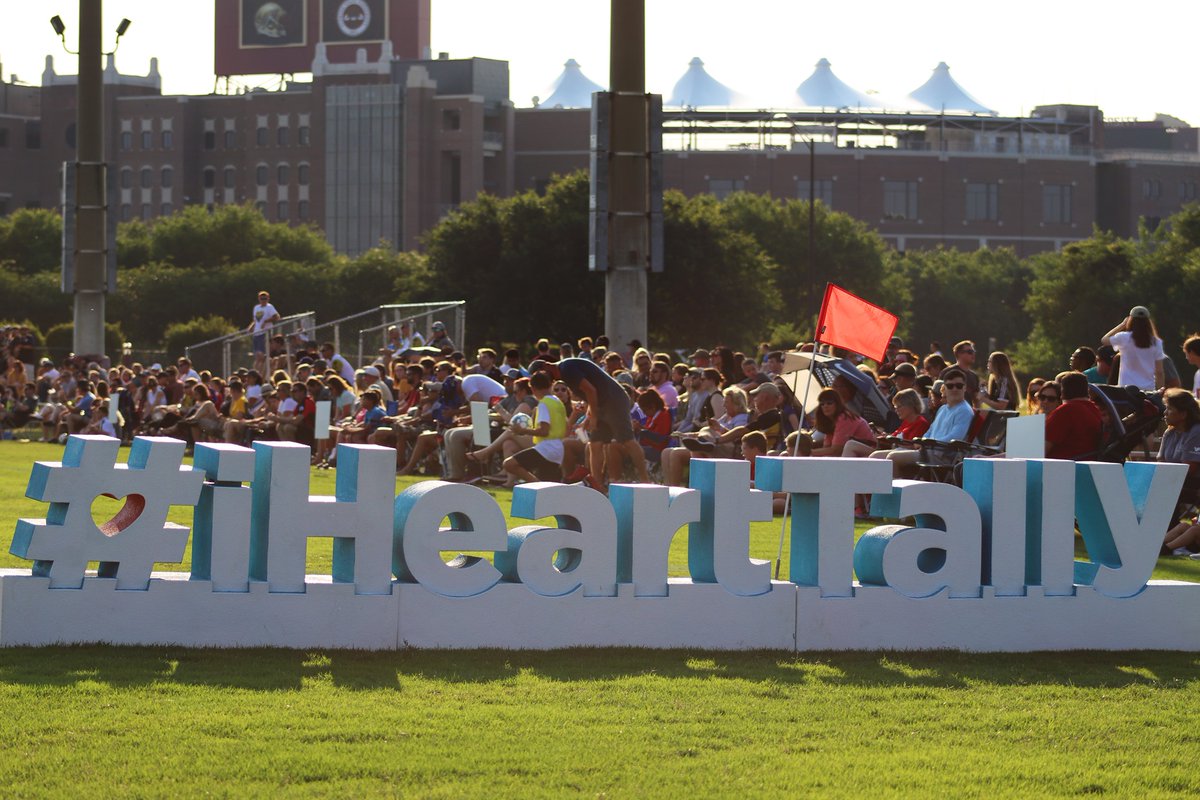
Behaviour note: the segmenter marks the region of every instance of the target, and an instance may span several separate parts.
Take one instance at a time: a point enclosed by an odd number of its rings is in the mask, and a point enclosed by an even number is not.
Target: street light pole
[[[614,211],[610,233],[611,264],[606,272],[605,329],[613,349],[619,350],[632,339],[647,343],[648,309],[648,273],[650,255],[649,140],[649,113],[645,85],[645,0],[611,0],[610,52],[611,134],[611,165],[610,178],[611,206]]]
[[[104,162],[102,42],[102,0],[79,0],[79,42],[76,133],[77,138],[75,196],[63,199],[75,204],[75,223],[74,286],[63,286],[74,294],[74,350],[76,354],[104,355],[105,292],[106,288],[107,222],[106,166]]]

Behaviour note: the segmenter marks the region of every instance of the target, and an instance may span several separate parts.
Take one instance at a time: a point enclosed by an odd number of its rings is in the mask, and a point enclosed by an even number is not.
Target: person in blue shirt
[[[933,422],[923,438],[939,441],[965,440],[974,417],[974,409],[966,400],[967,382],[965,373],[960,367],[952,367],[941,372],[942,386],[946,403],[939,407]],[[899,477],[905,468],[916,465],[920,457],[920,451],[916,449],[904,449],[898,448],[887,452],[886,458],[892,463],[894,476]]]

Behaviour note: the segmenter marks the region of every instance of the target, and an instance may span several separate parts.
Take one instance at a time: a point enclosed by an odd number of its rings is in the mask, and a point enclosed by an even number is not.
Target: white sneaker
[[[1191,553],[1189,557],[1193,560],[1197,560],[1200,561],[1200,553]]]
[[[1175,557],[1189,557],[1193,554],[1191,552],[1188,548],[1182,547],[1173,549],[1172,554]]]

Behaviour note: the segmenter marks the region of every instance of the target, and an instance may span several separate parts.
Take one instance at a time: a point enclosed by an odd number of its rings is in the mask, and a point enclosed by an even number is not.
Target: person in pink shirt
[[[830,388],[822,390],[818,396],[818,407],[816,417],[816,427],[824,436],[821,447],[814,448],[811,452],[810,456],[838,456],[859,457],[869,455],[875,448],[875,435],[866,421],[847,407],[838,391]]]

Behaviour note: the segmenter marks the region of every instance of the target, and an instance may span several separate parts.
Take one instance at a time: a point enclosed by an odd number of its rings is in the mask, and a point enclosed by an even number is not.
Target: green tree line
[[[1062,368],[1073,348],[1097,342],[1136,303],[1150,307],[1170,355],[1200,323],[1189,304],[1200,284],[1200,205],[1193,204],[1152,231],[1125,240],[1101,231],[1056,251],[1020,260],[1010,249],[897,251],[864,223],[817,203],[810,249],[808,201],[735,193],[721,200],[669,191],[664,198],[664,273],[649,276],[650,342],[657,350],[723,343],[744,349],[764,340],[785,348],[810,337],[826,282],[836,283],[900,315],[899,333],[920,353],[935,339],[947,348],[962,337],[1010,351],[1024,373],[1052,374]],[[467,300],[469,344],[529,343],[543,336],[564,339],[599,333],[603,326],[604,277],[587,271],[588,181],[585,172],[556,178],[542,195],[529,192],[503,199],[485,195],[458,208],[427,234],[423,253],[398,253],[387,243],[356,257],[338,256],[316,228],[269,223],[251,206],[189,207],[152,223],[128,222],[118,227],[118,292],[108,299],[108,317],[128,340],[169,348],[241,325],[257,290],[266,288],[283,314],[312,310],[324,321],[386,303],[448,298]],[[0,318],[31,321],[43,331],[70,320],[70,299],[59,290],[61,219],[49,210],[21,210],[0,219]]]

